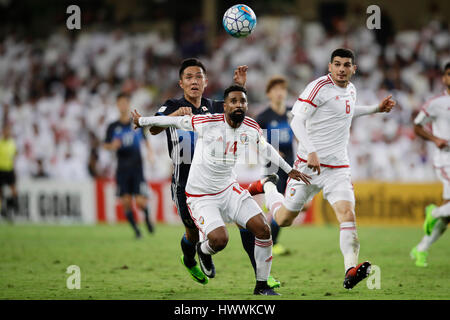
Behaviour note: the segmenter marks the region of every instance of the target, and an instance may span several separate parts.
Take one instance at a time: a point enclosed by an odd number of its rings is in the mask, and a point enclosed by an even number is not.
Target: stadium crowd
[[[120,91],[132,94],[132,107],[147,115],[153,114],[168,97],[182,95],[178,85],[178,70],[181,60],[191,54],[195,43],[204,43],[205,33],[199,28],[197,37],[185,37],[178,43],[172,38],[153,31],[133,34],[117,29],[110,32],[94,31],[73,33],[69,31],[53,34],[46,39],[32,40],[9,36],[0,43],[0,105],[1,125],[11,124],[17,147],[16,172],[18,179],[30,177],[82,180],[92,177],[111,177],[114,172],[112,154],[101,147],[107,125],[118,118],[114,100]],[[220,31],[211,51],[200,50],[198,57],[206,64],[209,81],[205,96],[221,99],[223,89],[231,83],[234,67],[244,64],[248,65],[249,116],[255,116],[268,105],[264,92],[266,81],[275,74],[284,75],[289,81],[288,103],[293,104],[308,82],[326,73],[330,53],[337,47],[345,46],[355,50],[358,71],[353,81],[358,91],[357,101],[361,104],[375,103],[388,94],[392,94],[399,106],[390,113],[359,118],[354,120],[349,148],[354,180],[418,181],[435,180],[431,160],[431,145],[414,136],[412,119],[426,99],[444,90],[440,81],[440,69],[450,58],[450,34],[447,26],[434,19],[421,29],[397,32],[393,37],[381,39],[365,26],[340,26],[330,35],[319,22],[304,23],[293,17],[261,17],[253,35],[246,39],[234,39]],[[145,172],[148,179],[162,179],[171,176],[171,166],[166,149],[166,138],[164,134],[150,137],[156,162],[146,164]]]

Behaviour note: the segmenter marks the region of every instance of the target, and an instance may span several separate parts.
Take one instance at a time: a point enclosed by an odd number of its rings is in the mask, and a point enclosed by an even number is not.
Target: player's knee
[[[131,197],[127,196],[123,196],[121,199],[121,200],[124,210],[128,210],[131,209],[131,203],[132,205]]]
[[[271,235],[271,230],[268,224],[264,223],[255,233],[255,237],[259,239],[269,239]]]
[[[223,250],[227,245],[228,241],[229,240],[227,236],[221,236],[219,237],[210,238],[209,240],[209,243],[212,249],[216,252]]]
[[[342,222],[355,222],[355,214],[353,210],[349,208],[345,208],[347,209],[343,209],[340,213],[340,219],[338,219]]]

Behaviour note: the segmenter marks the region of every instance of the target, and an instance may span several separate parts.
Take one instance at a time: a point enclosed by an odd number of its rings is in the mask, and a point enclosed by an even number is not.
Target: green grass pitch
[[[242,247],[238,229],[233,225],[228,226],[230,240],[226,249],[214,256],[218,275],[205,286],[194,282],[180,263],[181,250],[179,243],[184,230],[182,226],[157,225],[155,235],[144,234],[142,240],[135,240],[130,227],[125,224],[110,226],[64,226],[0,225],[0,299],[150,299],[154,300],[203,299],[243,300],[268,298],[253,296],[254,276],[249,260]],[[292,251],[289,256],[273,257],[272,274],[283,283],[278,291],[283,295],[271,299],[312,299],[450,299],[450,253],[448,232],[430,248],[429,268],[417,268],[409,257],[409,251],[421,238],[424,232],[418,227],[359,227],[358,231],[361,244],[360,261],[368,260],[381,268],[381,288],[369,290],[364,280],[349,292],[342,287],[344,271],[343,260],[339,247],[339,232],[337,226],[301,226],[282,229],[279,241]],[[66,270],[69,265],[78,265],[81,271],[81,289],[68,290],[66,286],[67,275]]]

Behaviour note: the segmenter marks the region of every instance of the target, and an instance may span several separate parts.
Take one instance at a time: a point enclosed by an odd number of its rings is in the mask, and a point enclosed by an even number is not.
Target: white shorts
[[[342,200],[349,201],[355,203],[354,189],[351,180],[351,171],[349,167],[343,168],[339,168],[321,167],[321,171],[320,175],[308,168],[305,162],[296,161],[294,168],[312,177],[310,181],[312,185],[306,185],[304,182],[291,179],[288,181],[285,193],[283,204],[289,211],[300,211],[306,203],[312,200],[313,197],[322,190],[324,198],[332,205],[336,202]]]
[[[450,200],[450,166],[446,166],[448,167],[435,167],[435,172],[438,178],[442,183],[443,185],[443,199],[446,200]]]
[[[234,222],[245,227],[249,219],[262,212],[261,209],[248,191],[244,189],[236,182],[223,191],[215,195],[193,196],[187,195],[187,203],[191,216],[197,227],[201,231],[204,236],[218,227],[225,226],[225,223]]]

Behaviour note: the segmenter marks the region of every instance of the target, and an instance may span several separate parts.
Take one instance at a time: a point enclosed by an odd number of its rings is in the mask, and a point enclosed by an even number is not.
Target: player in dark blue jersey
[[[121,200],[125,213],[127,219],[133,228],[137,238],[142,237],[133,215],[132,208],[132,199],[134,195],[137,207],[143,211],[148,231],[152,233],[154,229],[149,216],[149,210],[147,205],[148,193],[148,187],[144,178],[143,167],[141,152],[141,143],[144,139],[148,154],[152,153],[150,145],[143,135],[142,130],[134,130],[130,116],[130,96],[125,93],[120,93],[117,98],[117,105],[120,115],[119,120],[112,123],[108,126],[104,145],[105,149],[116,152],[117,158],[116,180],[117,186],[117,193]]]
[[[267,129],[267,141],[275,147],[278,146],[279,153],[287,163],[294,164],[294,156],[293,143],[294,135],[289,124],[291,120],[288,115],[291,109],[286,106],[287,86],[287,81],[284,77],[276,76],[269,80],[266,86],[266,94],[270,101],[270,106],[260,114],[256,119],[262,129]],[[289,254],[288,250],[278,243],[278,239],[280,228],[273,218],[271,224],[273,244],[273,254]],[[282,170],[278,170],[278,167],[273,166],[269,163],[267,166],[267,174],[272,174],[274,169],[280,178],[276,184],[279,193],[284,194],[288,177],[286,173]]]
[[[156,134],[166,130],[169,153],[174,165],[172,180],[172,197],[185,227],[186,231],[181,240],[181,247],[183,252],[182,261],[194,280],[205,285],[209,279],[200,269],[195,259],[196,252],[195,246],[199,239],[199,232],[192,219],[186,203],[185,188],[194,151],[195,133],[169,128],[152,127],[149,132]],[[223,113],[223,102],[204,98],[203,94],[208,82],[204,65],[197,59],[191,58],[183,61],[179,71],[179,85],[183,90],[183,97],[176,99],[168,99],[158,110],[156,115],[163,116],[180,116],[188,114],[206,114]],[[256,266],[254,255],[255,238],[252,233],[240,226],[242,242],[255,270]],[[247,66],[240,66],[234,72],[234,82],[245,87]],[[268,283],[272,288],[279,286],[279,282],[270,276]]]

